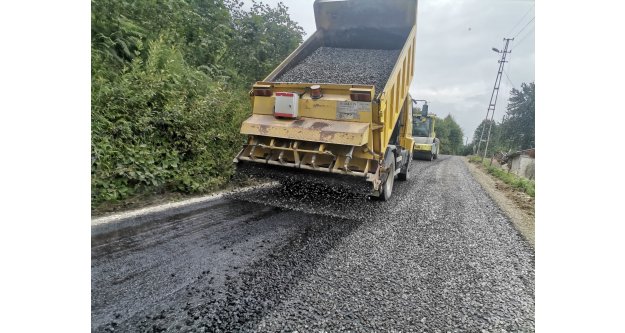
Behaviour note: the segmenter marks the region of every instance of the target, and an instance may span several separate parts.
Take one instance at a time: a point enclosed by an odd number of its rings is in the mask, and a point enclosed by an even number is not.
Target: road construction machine
[[[412,134],[414,142],[412,155],[414,159],[419,159],[431,161],[438,158],[438,156],[440,149],[440,141],[436,136],[435,130],[436,116],[437,115],[428,113],[428,104],[425,104],[421,109],[413,105],[413,119]]]
[[[252,167],[260,169],[265,177],[294,172],[303,177],[315,177],[365,184],[369,195],[386,201],[392,196],[394,179],[408,180],[414,142],[412,112],[412,99],[408,92],[413,76],[416,33],[417,0],[316,0],[313,5],[317,30],[262,81],[255,83],[250,91],[252,115],[242,123],[240,132],[248,137],[244,146],[234,159],[238,168]]]

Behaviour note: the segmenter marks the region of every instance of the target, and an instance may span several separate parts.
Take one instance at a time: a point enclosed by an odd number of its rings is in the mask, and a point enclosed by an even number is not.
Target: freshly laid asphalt
[[[534,332],[534,253],[531,247],[512,226],[509,220],[474,179],[460,157],[441,156],[435,161],[412,161],[410,180],[404,182],[396,181],[392,200],[387,202],[371,201],[362,195],[289,183],[288,187],[279,186],[229,195],[175,215],[156,216],[148,222],[92,238],[92,332],[237,332],[297,332],[378,331],[413,332]]]

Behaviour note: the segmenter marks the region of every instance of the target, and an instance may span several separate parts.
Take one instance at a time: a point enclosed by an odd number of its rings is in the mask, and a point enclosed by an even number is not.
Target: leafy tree
[[[498,152],[507,152],[533,148],[535,144],[534,133],[534,124],[535,120],[534,113],[534,95],[535,87],[534,82],[528,84],[524,83],[521,84],[521,90],[512,89],[506,113],[501,123],[493,122],[488,147],[487,155],[490,156]],[[483,128],[485,128],[483,139],[486,140],[488,136],[488,127],[492,121],[484,120],[475,131],[473,138],[472,148],[476,148]],[[484,150],[487,142],[482,142],[480,149],[480,155]]]
[[[474,154],[474,152],[477,147],[471,142],[464,146],[463,147],[461,154],[464,156],[468,156],[469,155]]]
[[[460,154],[462,151],[463,142],[462,141],[463,136],[463,132],[460,126],[456,122],[450,114],[443,119],[437,118],[435,128],[436,135],[439,139],[441,143],[441,154]]]
[[[236,32],[232,37],[227,55],[229,67],[236,69],[237,75],[241,77],[245,83],[261,80],[273,70],[283,59],[303,41],[304,30],[295,22],[290,19],[285,5],[279,2],[276,8],[253,0],[250,12],[242,9],[242,3],[231,3],[230,6],[233,17],[233,25]]]
[[[440,141],[441,146],[441,150],[440,153],[444,154],[448,154],[449,152],[449,144],[448,140],[449,134],[449,128],[448,124],[444,121],[444,119],[436,117],[435,130],[436,136]]]
[[[521,90],[512,89],[506,114],[501,123],[493,122],[487,154],[489,156],[497,152],[505,152],[514,151],[532,148],[535,146],[535,101],[534,97],[535,85],[533,82],[529,84],[522,83]],[[488,136],[488,127],[492,121],[484,120],[475,131],[472,146],[477,148],[482,129],[485,128],[483,139],[486,140]],[[482,142],[480,149],[481,154],[484,150],[487,142]]]
[[[447,139],[449,147],[449,153],[454,155],[461,153],[462,148],[463,144],[463,132],[460,126],[456,122],[450,114],[443,120],[447,125],[449,129],[448,139]]]
[[[485,141],[488,135],[488,130],[491,123],[491,122],[492,121],[484,119],[478,126],[474,132],[473,139],[473,144],[477,146],[479,142],[481,135]],[[493,121],[492,123],[491,132],[491,136],[492,134],[492,130],[497,128],[497,123]],[[482,135],[482,130],[484,130],[483,134]]]
[[[479,147],[480,151],[481,156],[486,148],[486,143],[488,138],[489,126],[490,128],[490,139],[488,143],[487,155],[490,156],[496,151],[501,150],[501,145],[499,141],[500,133],[500,125],[495,121],[488,120],[484,119],[479,125],[474,132],[473,140],[472,145],[474,147],[476,154]],[[479,141],[481,136],[484,141],[480,145]],[[484,129],[483,135],[482,133],[482,129]]]
[[[535,84],[533,82],[528,84],[522,83],[521,90],[512,89],[506,115],[502,124],[502,138],[506,141],[507,145],[516,150],[523,150],[535,147]]]

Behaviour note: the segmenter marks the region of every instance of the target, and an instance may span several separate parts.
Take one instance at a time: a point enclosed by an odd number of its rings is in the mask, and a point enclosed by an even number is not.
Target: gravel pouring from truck
[[[248,136],[247,142],[234,160],[238,165],[271,166],[268,175],[287,168],[298,169],[312,176],[324,173],[336,175],[350,180],[370,183],[372,195],[386,200],[391,197],[394,178],[407,179],[414,142],[412,136],[412,100],[408,93],[414,70],[417,0],[315,0],[314,7],[317,31],[301,45],[262,81],[255,83],[250,93],[253,114],[241,125],[241,133]]]

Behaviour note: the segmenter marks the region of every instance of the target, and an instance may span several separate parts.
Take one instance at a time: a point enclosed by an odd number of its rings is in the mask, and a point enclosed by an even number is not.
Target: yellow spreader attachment
[[[306,118],[289,120],[277,119],[272,116],[260,115],[254,115],[243,123],[241,133],[249,135],[248,142],[234,160],[235,163],[242,161],[264,164],[360,177],[377,184],[374,180],[379,178],[378,161],[372,155],[367,146],[370,123],[362,123]]]
[[[279,119],[269,115],[261,115],[255,114],[242,123],[241,134],[278,138],[325,143],[342,145],[359,146],[366,144],[368,140],[369,129],[370,123],[364,123],[340,121],[308,118],[292,119]]]

